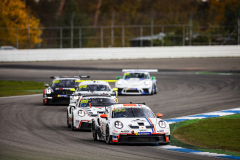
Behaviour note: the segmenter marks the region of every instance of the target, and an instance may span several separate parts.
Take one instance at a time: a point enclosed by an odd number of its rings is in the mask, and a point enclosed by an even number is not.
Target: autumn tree
[[[1,26],[0,33],[0,45],[9,45],[16,46],[17,40],[18,42],[18,48],[28,48],[28,47],[32,48],[36,46],[41,40],[39,37],[43,31],[39,30],[33,29],[39,27],[40,23],[39,24],[39,19],[35,18],[33,15],[29,16],[31,11],[27,9],[25,4],[23,1],[19,0],[1,0],[0,3],[0,28]],[[28,25],[30,28],[30,40],[28,37]]]

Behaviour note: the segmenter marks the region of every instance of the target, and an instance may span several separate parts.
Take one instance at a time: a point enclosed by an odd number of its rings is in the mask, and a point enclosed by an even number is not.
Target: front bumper
[[[71,98],[67,95],[57,95],[51,94],[47,95],[48,94],[44,95],[43,96],[43,103],[48,104],[53,104],[57,103],[62,104],[60,103],[65,103],[69,104],[69,98]]]
[[[76,129],[81,130],[87,130],[91,131],[91,129],[92,119],[87,119],[89,120],[75,120],[75,124],[74,125]]]
[[[119,136],[114,136],[113,134],[112,138],[112,142],[115,143],[164,143],[162,144],[167,143],[165,144],[170,143],[170,135],[166,135],[165,133],[163,134],[158,134],[144,135],[140,135],[130,134],[132,133],[128,134],[125,133],[121,134],[117,135]]]
[[[121,95],[125,94],[128,95],[138,95],[151,94],[151,88],[118,88],[118,94]]]

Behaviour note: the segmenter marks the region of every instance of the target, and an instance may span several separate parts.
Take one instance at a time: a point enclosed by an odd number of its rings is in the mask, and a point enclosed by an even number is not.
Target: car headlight
[[[53,91],[51,88],[47,88],[46,91],[47,94],[51,94]]]
[[[149,81],[145,81],[144,83],[145,85],[149,85],[150,84]]]
[[[78,99],[78,96],[75,96],[72,98],[77,99]]]
[[[117,81],[117,84],[120,85],[122,84],[122,81]]]
[[[165,121],[161,121],[163,120],[159,121],[159,125],[161,128],[165,128],[166,126],[166,125]]]
[[[82,117],[85,116],[85,111],[83,110],[79,110],[78,113],[78,115]]]
[[[115,121],[114,126],[115,124],[115,127],[119,129],[123,128],[123,123],[119,121]]]

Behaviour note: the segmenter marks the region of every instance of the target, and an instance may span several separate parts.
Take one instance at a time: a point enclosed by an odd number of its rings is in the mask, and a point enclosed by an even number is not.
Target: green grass
[[[205,152],[224,154],[238,156],[240,156],[240,114],[236,114],[234,115],[226,116],[222,117],[205,119],[200,119],[185,121],[179,123],[175,123],[170,125],[172,134],[171,135],[171,145],[182,146],[180,147],[198,150]]]
[[[6,81],[0,80],[0,97],[13,96],[22,95],[37,94],[42,93],[43,89],[45,89],[44,84],[46,84],[42,82],[24,81]]]

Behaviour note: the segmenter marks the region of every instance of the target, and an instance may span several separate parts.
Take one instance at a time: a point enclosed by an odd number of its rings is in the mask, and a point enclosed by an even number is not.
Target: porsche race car
[[[43,90],[43,104],[45,105],[55,103],[65,103],[69,104],[69,98],[71,94],[75,92],[75,88],[79,88],[78,87],[80,83],[80,78],[90,78],[90,76],[59,76],[61,77],[56,76],[54,77],[49,77],[53,80],[50,86],[48,85],[50,84],[45,84],[46,89]]]
[[[116,101],[118,102],[117,95],[117,89],[115,88],[111,88],[111,87],[108,82],[114,82],[117,80],[81,80],[79,86],[76,90],[70,97],[70,103],[76,103],[78,98],[82,95],[93,94],[112,94],[110,95],[115,96]]]
[[[114,104],[106,108],[105,114],[99,114],[93,119],[92,124],[92,128],[91,133],[92,131],[93,140],[104,140],[107,144],[112,143],[153,143],[166,144],[170,143],[170,129],[169,124],[165,121],[161,119],[162,114],[158,113],[156,117],[149,107],[144,104]]]
[[[97,95],[93,94],[91,95],[86,95],[80,96],[82,97],[78,99],[77,103],[70,103],[67,109],[67,126],[73,130],[91,130],[91,127],[92,119],[98,115],[99,114],[103,114],[107,106],[116,103],[116,100],[110,95]]]
[[[118,94],[120,95],[124,94],[129,95],[140,95],[149,94],[154,95],[152,94],[157,94],[158,89],[157,88],[157,81],[155,77],[151,77],[149,73],[150,72],[158,72],[158,70],[151,70],[137,69],[139,70],[133,69],[123,69],[122,72],[124,72],[123,76],[122,78],[118,77],[117,79],[118,79],[116,83],[115,84],[115,88],[119,89],[118,90]]]

